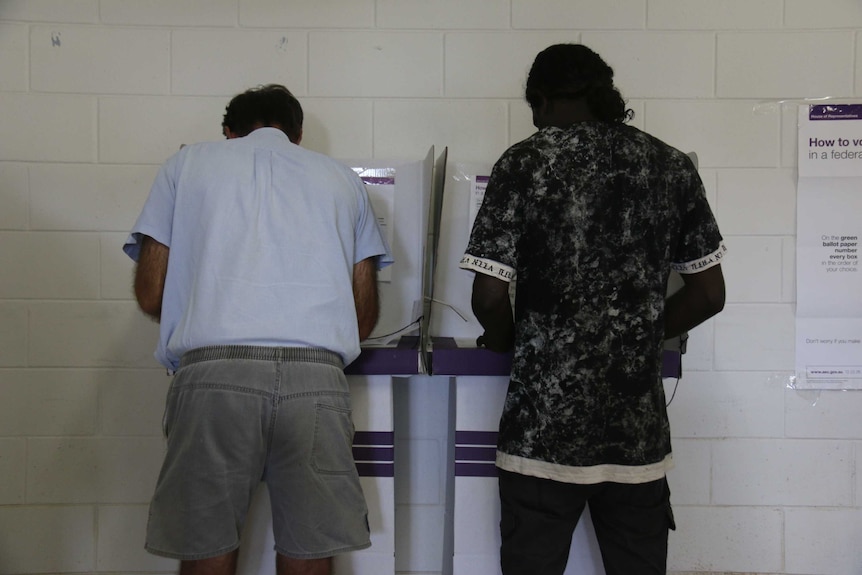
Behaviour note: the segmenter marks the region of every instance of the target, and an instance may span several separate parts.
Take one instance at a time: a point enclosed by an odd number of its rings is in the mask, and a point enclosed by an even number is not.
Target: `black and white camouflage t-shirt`
[[[461,267],[517,283],[515,305],[516,336],[511,379],[500,425],[497,465],[506,470],[573,483],[621,482],[638,483],[660,479],[672,465],[669,425],[661,376],[665,299],[669,272],[694,273],[718,263],[725,249],[697,171],[686,155],[630,125],[586,121],[567,129],[545,128],[507,150],[494,166]]]

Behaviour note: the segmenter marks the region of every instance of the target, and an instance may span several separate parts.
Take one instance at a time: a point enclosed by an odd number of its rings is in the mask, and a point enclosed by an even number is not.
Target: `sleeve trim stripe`
[[[460,261],[459,267],[494,277],[504,281],[509,282],[513,279],[515,274],[514,269],[498,262],[484,258],[476,257],[469,254],[465,254]]]
[[[688,274],[697,273],[705,270],[719,264],[727,251],[726,246],[722,242],[716,251],[701,258],[685,263],[673,263],[671,268],[681,274]]]

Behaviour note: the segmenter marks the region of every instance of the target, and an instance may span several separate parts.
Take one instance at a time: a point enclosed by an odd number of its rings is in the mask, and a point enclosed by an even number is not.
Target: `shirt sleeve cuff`
[[[721,243],[718,249],[710,254],[693,261],[682,263],[673,263],[671,266],[673,270],[681,274],[691,274],[700,272],[719,264],[723,258],[727,250],[725,245]]]
[[[484,258],[476,257],[469,254],[465,254],[459,263],[459,267],[465,269],[491,276],[507,282],[511,282],[515,275],[515,269],[495,261]]]

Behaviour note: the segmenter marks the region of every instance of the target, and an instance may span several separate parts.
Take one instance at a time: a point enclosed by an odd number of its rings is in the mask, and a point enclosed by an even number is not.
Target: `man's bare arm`
[[[716,265],[701,272],[693,274],[680,274],[685,284],[682,288],[667,299],[665,306],[665,338],[672,338],[695,327],[718,313],[723,309],[725,301],[725,284],[720,265]]]
[[[471,303],[474,314],[485,329],[485,333],[477,339],[477,345],[499,352],[505,352],[511,350],[514,345],[514,325],[509,293],[509,283],[502,280],[482,273],[476,273],[474,280]]]
[[[136,299],[141,310],[147,315],[158,321],[160,320],[163,296],[167,271],[169,252],[169,248],[148,236],[143,236],[139,257],[135,272],[134,289]]]
[[[377,285],[377,256],[364,259],[353,266],[353,289],[356,313],[358,324],[360,341],[367,339],[373,330],[377,322],[379,313],[379,299]]]

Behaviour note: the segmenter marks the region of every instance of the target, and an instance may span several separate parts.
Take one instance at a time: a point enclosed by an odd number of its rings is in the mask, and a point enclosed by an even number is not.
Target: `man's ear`
[[[233,139],[239,137],[239,136],[228,127],[224,125],[223,129],[223,132],[224,136],[228,139]]]
[[[300,145],[303,135],[303,131],[301,127],[295,141],[293,143],[297,145]]]

